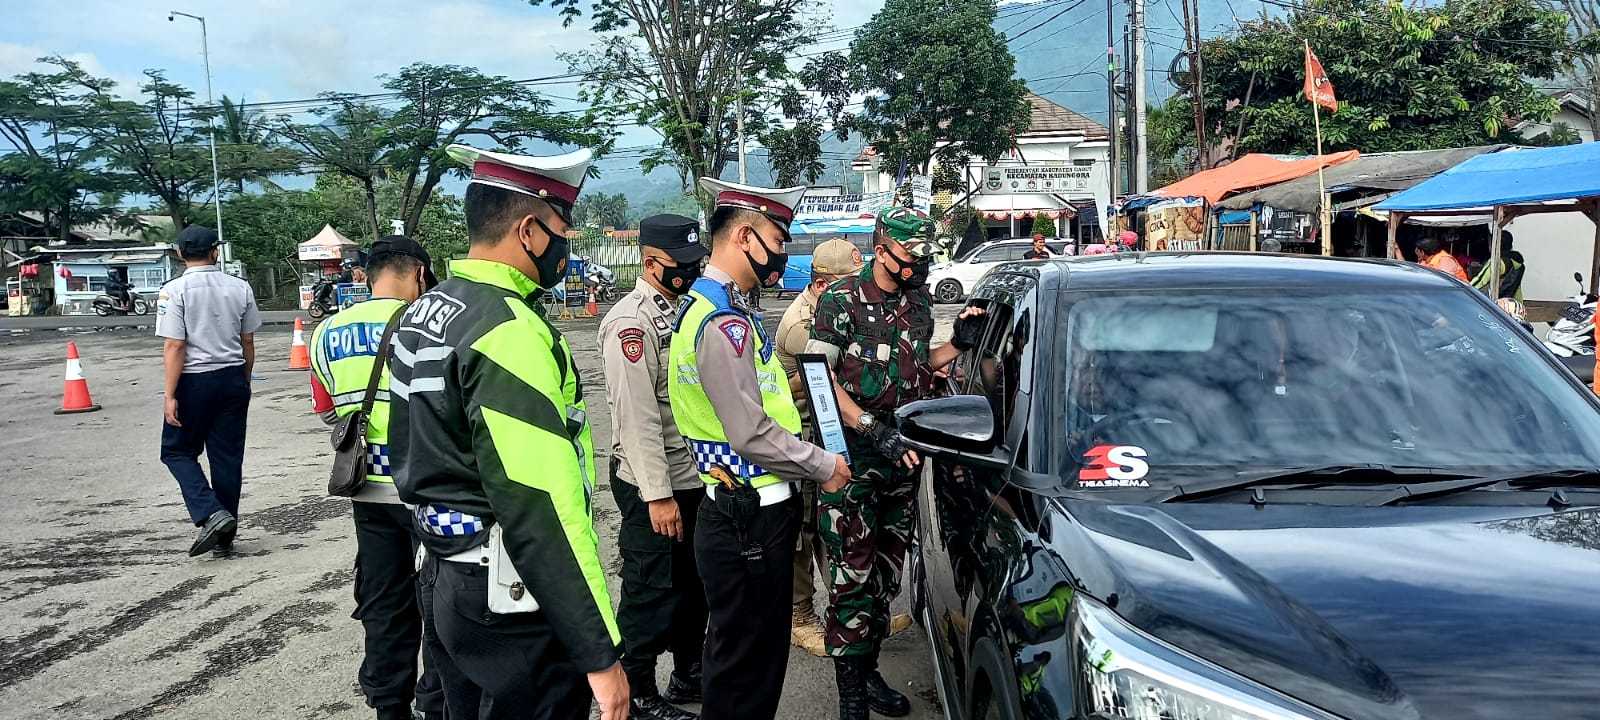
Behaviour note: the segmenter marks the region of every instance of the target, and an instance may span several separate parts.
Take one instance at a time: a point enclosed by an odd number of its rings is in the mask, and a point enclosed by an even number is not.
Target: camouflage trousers
[[[853,478],[837,493],[820,492],[818,527],[829,558],[829,604],[824,635],[826,650],[832,656],[862,655],[875,651],[887,636],[890,622],[889,605],[900,590],[906,554],[914,531],[915,473],[894,466],[877,453],[865,452],[852,442],[851,451]]]

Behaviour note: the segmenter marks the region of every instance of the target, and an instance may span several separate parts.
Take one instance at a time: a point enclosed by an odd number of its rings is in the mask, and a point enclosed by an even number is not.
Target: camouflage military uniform
[[[890,601],[899,592],[905,556],[914,526],[913,510],[916,474],[883,455],[869,439],[848,430],[846,435],[853,478],[839,493],[821,493],[819,528],[830,558],[830,610],[824,639],[830,656],[871,654],[888,634]],[[933,395],[935,384],[928,357],[933,329],[932,302],[925,288],[891,295],[875,284],[870,263],[861,273],[835,284],[820,296],[811,339],[834,346],[841,350],[835,373],[838,382],[859,406],[884,422],[891,421],[895,407]]]

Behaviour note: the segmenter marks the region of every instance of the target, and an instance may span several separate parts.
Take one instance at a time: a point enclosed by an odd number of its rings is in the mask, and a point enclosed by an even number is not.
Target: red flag
[[[1326,74],[1320,61],[1307,43],[1305,56],[1306,74],[1304,93],[1308,100],[1315,104],[1326,108],[1333,112],[1337,111],[1338,107],[1333,87]]]

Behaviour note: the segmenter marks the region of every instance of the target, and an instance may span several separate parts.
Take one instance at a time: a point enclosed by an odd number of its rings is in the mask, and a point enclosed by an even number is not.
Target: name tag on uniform
[[[796,361],[811,407],[812,428],[822,447],[844,457],[847,463],[850,459],[846,447],[845,431],[836,396],[834,383],[826,355],[813,353],[803,353],[796,356]]]

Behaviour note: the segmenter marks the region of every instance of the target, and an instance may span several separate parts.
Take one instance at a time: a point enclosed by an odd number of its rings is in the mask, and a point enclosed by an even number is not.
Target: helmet
[[[1523,304],[1519,301],[1513,298],[1500,298],[1495,302],[1500,308],[1512,317],[1520,322],[1526,320],[1526,310]]]
[[[342,261],[340,266],[342,270],[351,270],[359,266],[358,260],[354,258],[347,258]]]

